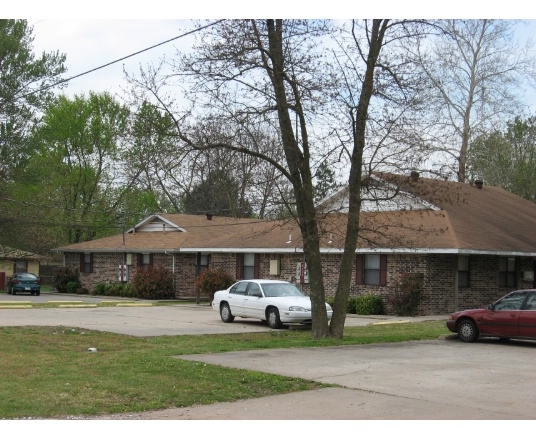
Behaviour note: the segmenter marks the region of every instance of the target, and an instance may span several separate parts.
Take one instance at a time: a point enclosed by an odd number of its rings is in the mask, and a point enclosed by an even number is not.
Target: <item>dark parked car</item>
[[[480,336],[487,336],[498,337],[502,339],[536,339],[536,289],[525,289],[512,292],[506,295],[486,308],[461,311],[451,314],[446,323],[449,330],[458,334],[461,341],[466,342],[474,342]]]
[[[40,279],[35,274],[31,273],[15,273],[8,281],[6,288],[7,293],[14,295],[18,292],[24,292],[29,293],[32,295],[40,295]]]

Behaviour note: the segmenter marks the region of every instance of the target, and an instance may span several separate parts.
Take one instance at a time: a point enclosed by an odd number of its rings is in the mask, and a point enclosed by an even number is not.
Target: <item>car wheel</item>
[[[36,296],[40,296],[40,292],[36,292]]]
[[[474,322],[471,320],[466,319],[461,322],[458,328],[459,339],[464,342],[474,342],[478,337],[478,330]]]
[[[220,315],[223,322],[227,323],[231,323],[234,321],[235,317],[232,315],[230,307],[227,303],[222,303],[220,307]]]
[[[273,329],[277,329],[281,328],[282,324],[280,318],[279,312],[277,308],[273,307],[268,310],[267,316],[268,320],[269,327]]]

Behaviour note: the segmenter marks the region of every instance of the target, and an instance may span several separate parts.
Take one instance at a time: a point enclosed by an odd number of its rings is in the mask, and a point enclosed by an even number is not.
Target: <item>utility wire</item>
[[[35,93],[44,91],[48,89],[93,72],[109,66],[132,57],[170,42],[184,37],[197,32],[213,26],[225,21],[225,19],[222,19],[193,30],[187,32],[178,36],[167,40],[142,50],[136,52],[108,63],[71,77],[66,79],[61,80],[55,83],[29,92],[23,95],[14,97],[18,98],[24,98]]]

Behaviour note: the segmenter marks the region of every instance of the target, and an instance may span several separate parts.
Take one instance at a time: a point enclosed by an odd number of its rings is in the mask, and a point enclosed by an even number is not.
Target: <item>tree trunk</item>
[[[289,111],[290,107],[287,101],[285,83],[288,79],[285,75],[283,48],[283,25],[282,20],[267,20],[270,58],[273,66],[272,72],[267,72],[271,77],[275,95],[277,111],[283,146],[290,174],[295,197],[305,256],[309,272],[310,292],[312,308],[312,339],[321,339],[329,336],[329,330],[325,304],[325,296],[317,218],[314,203],[312,177],[309,165],[309,150],[307,132],[301,107],[299,93],[295,86],[292,91],[296,101],[294,107],[301,121],[300,128],[303,152],[300,147],[293,130],[293,124]]]
[[[383,43],[383,39],[389,20],[373,20],[373,25],[371,30],[369,50],[365,75],[362,85],[356,116],[352,115],[353,125],[353,151],[351,159],[351,166],[349,180],[349,208],[343,257],[341,263],[339,279],[335,296],[334,311],[330,326],[330,333],[332,337],[341,339],[343,335],[346,316],[349,292],[351,281],[359,231],[359,223],[361,207],[361,191],[363,156],[365,145],[365,134],[369,104],[372,96],[374,84],[374,72]]]

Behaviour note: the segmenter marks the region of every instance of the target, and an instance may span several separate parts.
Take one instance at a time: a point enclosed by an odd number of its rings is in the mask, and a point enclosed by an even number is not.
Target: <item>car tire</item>
[[[458,331],[459,339],[463,342],[473,342],[477,340],[478,336],[478,330],[474,321],[468,319],[464,319],[466,320],[461,321],[458,327]]]
[[[36,296],[40,296],[40,292],[36,292]]]
[[[282,321],[281,323],[279,312],[277,308],[273,307],[268,310],[267,314],[267,318],[268,324],[272,329],[278,329],[282,327]]]
[[[235,317],[232,315],[230,307],[228,303],[222,303],[220,306],[220,316],[223,322],[227,323],[231,323],[234,321]]]

